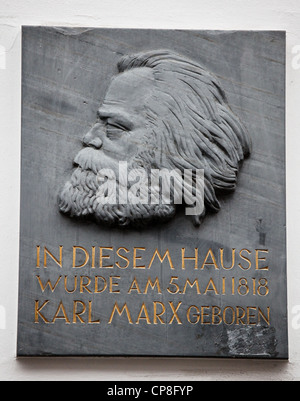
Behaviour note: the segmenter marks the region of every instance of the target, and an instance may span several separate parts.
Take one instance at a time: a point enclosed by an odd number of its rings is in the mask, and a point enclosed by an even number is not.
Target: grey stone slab
[[[285,160],[285,32],[246,32],[105,29],[83,29],[36,27],[23,27],[21,205],[18,339],[17,356],[161,356],[259,358],[288,359],[286,260]],[[117,65],[123,56],[147,54],[148,65],[125,74],[125,81],[115,88],[116,102],[126,93],[136,117],[146,91],[151,92],[141,113],[158,110],[155,122],[171,122],[166,112],[176,110],[175,100],[169,102],[161,93],[160,79],[177,100],[186,98],[186,105],[193,98],[187,87],[192,75],[201,76],[207,85],[191,84],[190,90],[199,93],[190,106],[196,108],[195,118],[204,122],[194,142],[190,141],[192,113],[181,113],[184,130],[179,123],[162,146],[158,143],[154,155],[161,155],[160,160],[170,160],[174,138],[182,143],[180,150],[187,155],[184,160],[210,173],[212,190],[219,204],[219,210],[214,212],[207,195],[199,226],[181,209],[167,221],[153,221],[151,212],[143,213],[139,223],[149,222],[144,226],[132,224],[123,227],[118,217],[110,227],[97,214],[95,205],[91,206],[90,218],[70,216],[73,209],[61,207],[61,191],[77,169],[73,164],[74,157],[82,151],[85,133],[85,152],[108,152],[107,131],[103,143],[97,141],[103,134],[95,124],[99,107],[111,99],[113,77],[119,76]],[[225,131],[227,150],[222,149],[220,137],[211,135],[221,126],[221,120],[210,113],[208,104],[215,110],[231,109],[236,122],[244,128]],[[131,162],[129,155],[133,145],[143,146],[135,136],[128,136],[123,159]],[[162,49],[168,49],[164,56],[168,63],[158,70],[153,59]],[[239,173],[232,179],[219,167],[227,164]],[[84,248],[89,253],[89,260],[84,267],[73,267],[73,253],[77,248],[75,265],[85,264],[86,256],[84,250],[74,247]],[[171,75],[178,68],[185,84],[181,87]],[[221,92],[212,83],[216,78],[228,100],[217,99]],[[187,258],[183,269],[182,248],[186,257],[198,256],[196,269],[194,260]],[[56,289],[41,288],[49,279]],[[200,162],[195,164],[194,150],[201,153]],[[124,83],[131,82],[131,89],[121,92]],[[61,267],[48,253],[60,261],[60,245],[62,249]],[[194,67],[186,67],[186,60],[194,62]],[[110,154],[117,154],[115,141]],[[100,248],[104,257],[100,268]],[[45,248],[47,263],[44,267]],[[215,164],[210,160],[219,157]],[[122,99],[123,108],[127,99]]]

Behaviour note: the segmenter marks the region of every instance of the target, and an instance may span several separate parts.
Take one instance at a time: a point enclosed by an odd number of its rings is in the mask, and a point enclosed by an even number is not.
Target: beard
[[[157,204],[143,203],[103,203],[99,193],[101,193],[101,185],[99,181],[99,172],[103,169],[116,169],[117,162],[108,157],[102,152],[93,148],[83,148],[77,155],[74,160],[77,167],[72,174],[70,180],[66,182],[58,196],[58,204],[61,212],[70,216],[80,218],[84,217],[93,219],[98,223],[113,226],[143,226],[156,221],[166,221],[170,219],[175,215],[176,209],[175,204]],[[151,163],[148,152],[147,159],[141,154],[136,156],[129,165],[128,172],[136,168],[141,168],[150,173]],[[107,177],[106,188],[111,188],[116,187],[116,193],[120,194],[124,187],[121,180],[115,177]],[[141,187],[141,192],[148,192],[148,187]]]

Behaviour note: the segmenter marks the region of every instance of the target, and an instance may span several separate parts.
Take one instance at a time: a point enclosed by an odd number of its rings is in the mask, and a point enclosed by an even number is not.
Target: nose
[[[101,149],[103,142],[103,136],[104,134],[102,125],[98,123],[96,123],[92,128],[92,129],[85,134],[83,138],[83,143],[84,145],[93,147],[97,149]]]

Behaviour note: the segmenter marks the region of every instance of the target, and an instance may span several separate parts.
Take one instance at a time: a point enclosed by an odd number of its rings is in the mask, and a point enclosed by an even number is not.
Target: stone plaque
[[[269,358],[288,359],[286,259],[285,160],[285,32],[245,32],[24,27],[22,39],[22,133],[20,254],[18,338],[17,356],[159,356]]]

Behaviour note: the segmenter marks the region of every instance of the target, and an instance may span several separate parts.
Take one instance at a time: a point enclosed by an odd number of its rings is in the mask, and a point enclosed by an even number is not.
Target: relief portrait
[[[184,203],[200,202],[203,206],[192,216],[193,224],[200,225],[207,212],[218,212],[220,208],[219,198],[225,193],[234,191],[237,184],[238,173],[242,162],[251,152],[251,141],[246,128],[238,116],[233,113],[228,103],[226,95],[215,76],[200,65],[192,60],[168,50],[155,50],[121,57],[118,66],[118,72],[112,79],[102,103],[98,110],[96,123],[83,137],[83,147],[74,158],[74,170],[70,178],[60,190],[58,198],[59,209],[63,213],[76,218],[93,218],[97,223],[119,226],[140,226],[155,222],[162,222],[173,218],[181,206],[176,197],[182,199]],[[101,202],[100,195],[102,185],[109,192],[112,187],[119,190],[133,184],[128,178],[132,172],[145,171],[144,179],[140,180],[139,193],[147,197],[147,202],[126,202],[119,199],[115,202]],[[151,202],[147,196],[150,192],[151,171],[174,171],[172,185],[174,190],[170,202],[164,202],[162,198],[157,202]],[[180,181],[187,170],[192,172],[190,185],[185,185],[185,198],[180,197],[183,188],[175,184],[176,180]],[[196,171],[203,171],[203,190],[197,192]],[[128,169],[128,177],[124,180],[120,171],[120,162],[125,163]],[[161,188],[161,180],[159,186],[153,186],[157,196]],[[103,171],[110,172],[102,180],[100,176]]]
[[[20,237],[19,250],[18,357],[36,356],[81,357],[181,357],[265,359],[288,360],[288,334],[286,252],[286,33],[279,31],[239,31],[170,29],[139,29],[80,27],[29,27],[22,28],[22,87]]]

